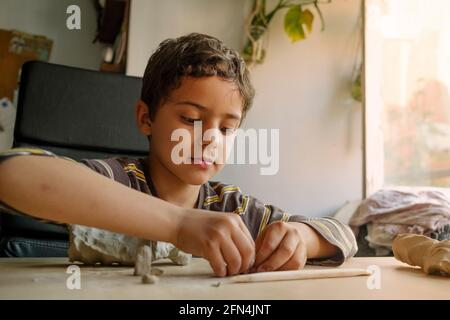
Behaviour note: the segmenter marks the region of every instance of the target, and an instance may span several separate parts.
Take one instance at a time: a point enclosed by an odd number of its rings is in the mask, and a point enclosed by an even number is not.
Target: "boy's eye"
[[[201,119],[197,119],[183,116],[181,116],[182,120],[190,124],[194,124],[197,121],[201,121]]]
[[[234,128],[222,128],[221,130],[224,135],[230,135],[234,133],[236,129]]]

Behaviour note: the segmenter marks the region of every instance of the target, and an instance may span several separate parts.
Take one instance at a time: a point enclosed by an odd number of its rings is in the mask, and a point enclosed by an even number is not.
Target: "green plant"
[[[265,57],[265,50],[263,47],[263,41],[270,23],[279,10],[287,9],[284,19],[284,30],[293,43],[305,39],[308,33],[311,33],[314,20],[314,13],[307,7],[313,7],[318,15],[320,19],[323,31],[325,26],[324,19],[319,4],[324,3],[329,3],[333,0],[279,0],[272,10],[267,11],[266,0],[254,0],[253,9],[249,17],[247,25],[247,38],[243,53],[244,58],[249,65],[263,62]]]
[[[361,80],[362,74],[361,67],[360,67],[355,76],[355,77],[352,82],[351,87],[351,95],[354,100],[360,102],[362,102],[362,85]]]

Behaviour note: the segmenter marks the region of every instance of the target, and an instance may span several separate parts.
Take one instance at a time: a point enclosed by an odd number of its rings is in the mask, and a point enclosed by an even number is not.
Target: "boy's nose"
[[[219,141],[217,141],[217,138],[214,138],[211,140],[204,139],[202,142],[202,147],[210,146],[208,147],[210,148],[214,148],[212,147],[217,148],[219,145]]]

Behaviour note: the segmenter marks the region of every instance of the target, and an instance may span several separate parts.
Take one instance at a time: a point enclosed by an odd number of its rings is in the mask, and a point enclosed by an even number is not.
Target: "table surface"
[[[66,283],[71,274],[67,272],[67,267],[71,265],[66,258],[0,258],[0,299],[206,299],[376,299],[450,299],[450,278],[446,277],[425,275],[420,269],[411,267],[390,257],[371,258],[352,258],[339,268],[368,268],[375,265],[378,270],[379,279],[363,276],[343,278],[295,280],[253,283],[222,284],[218,287],[212,286],[220,280],[213,276],[212,270],[206,260],[195,257],[188,266],[176,266],[165,261],[155,262],[154,266],[164,270],[163,274],[156,285],[142,284],[140,277],[133,276],[133,267],[80,266],[81,289],[68,289]],[[312,266],[306,268],[318,268]]]

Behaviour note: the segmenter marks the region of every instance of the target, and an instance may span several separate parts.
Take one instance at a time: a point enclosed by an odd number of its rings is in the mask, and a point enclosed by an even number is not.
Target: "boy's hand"
[[[214,272],[218,276],[232,275],[248,271],[252,266],[255,260],[255,244],[247,228],[239,215],[232,213],[214,213],[204,210],[192,209],[194,210],[186,210],[179,223],[175,245],[182,250],[197,256],[201,256],[208,260]]]
[[[256,239],[256,260],[251,272],[263,272],[279,270],[296,270],[304,267],[307,259],[307,249],[306,242],[300,228],[307,225],[296,222],[286,222],[278,221],[268,225],[260,236]]]

